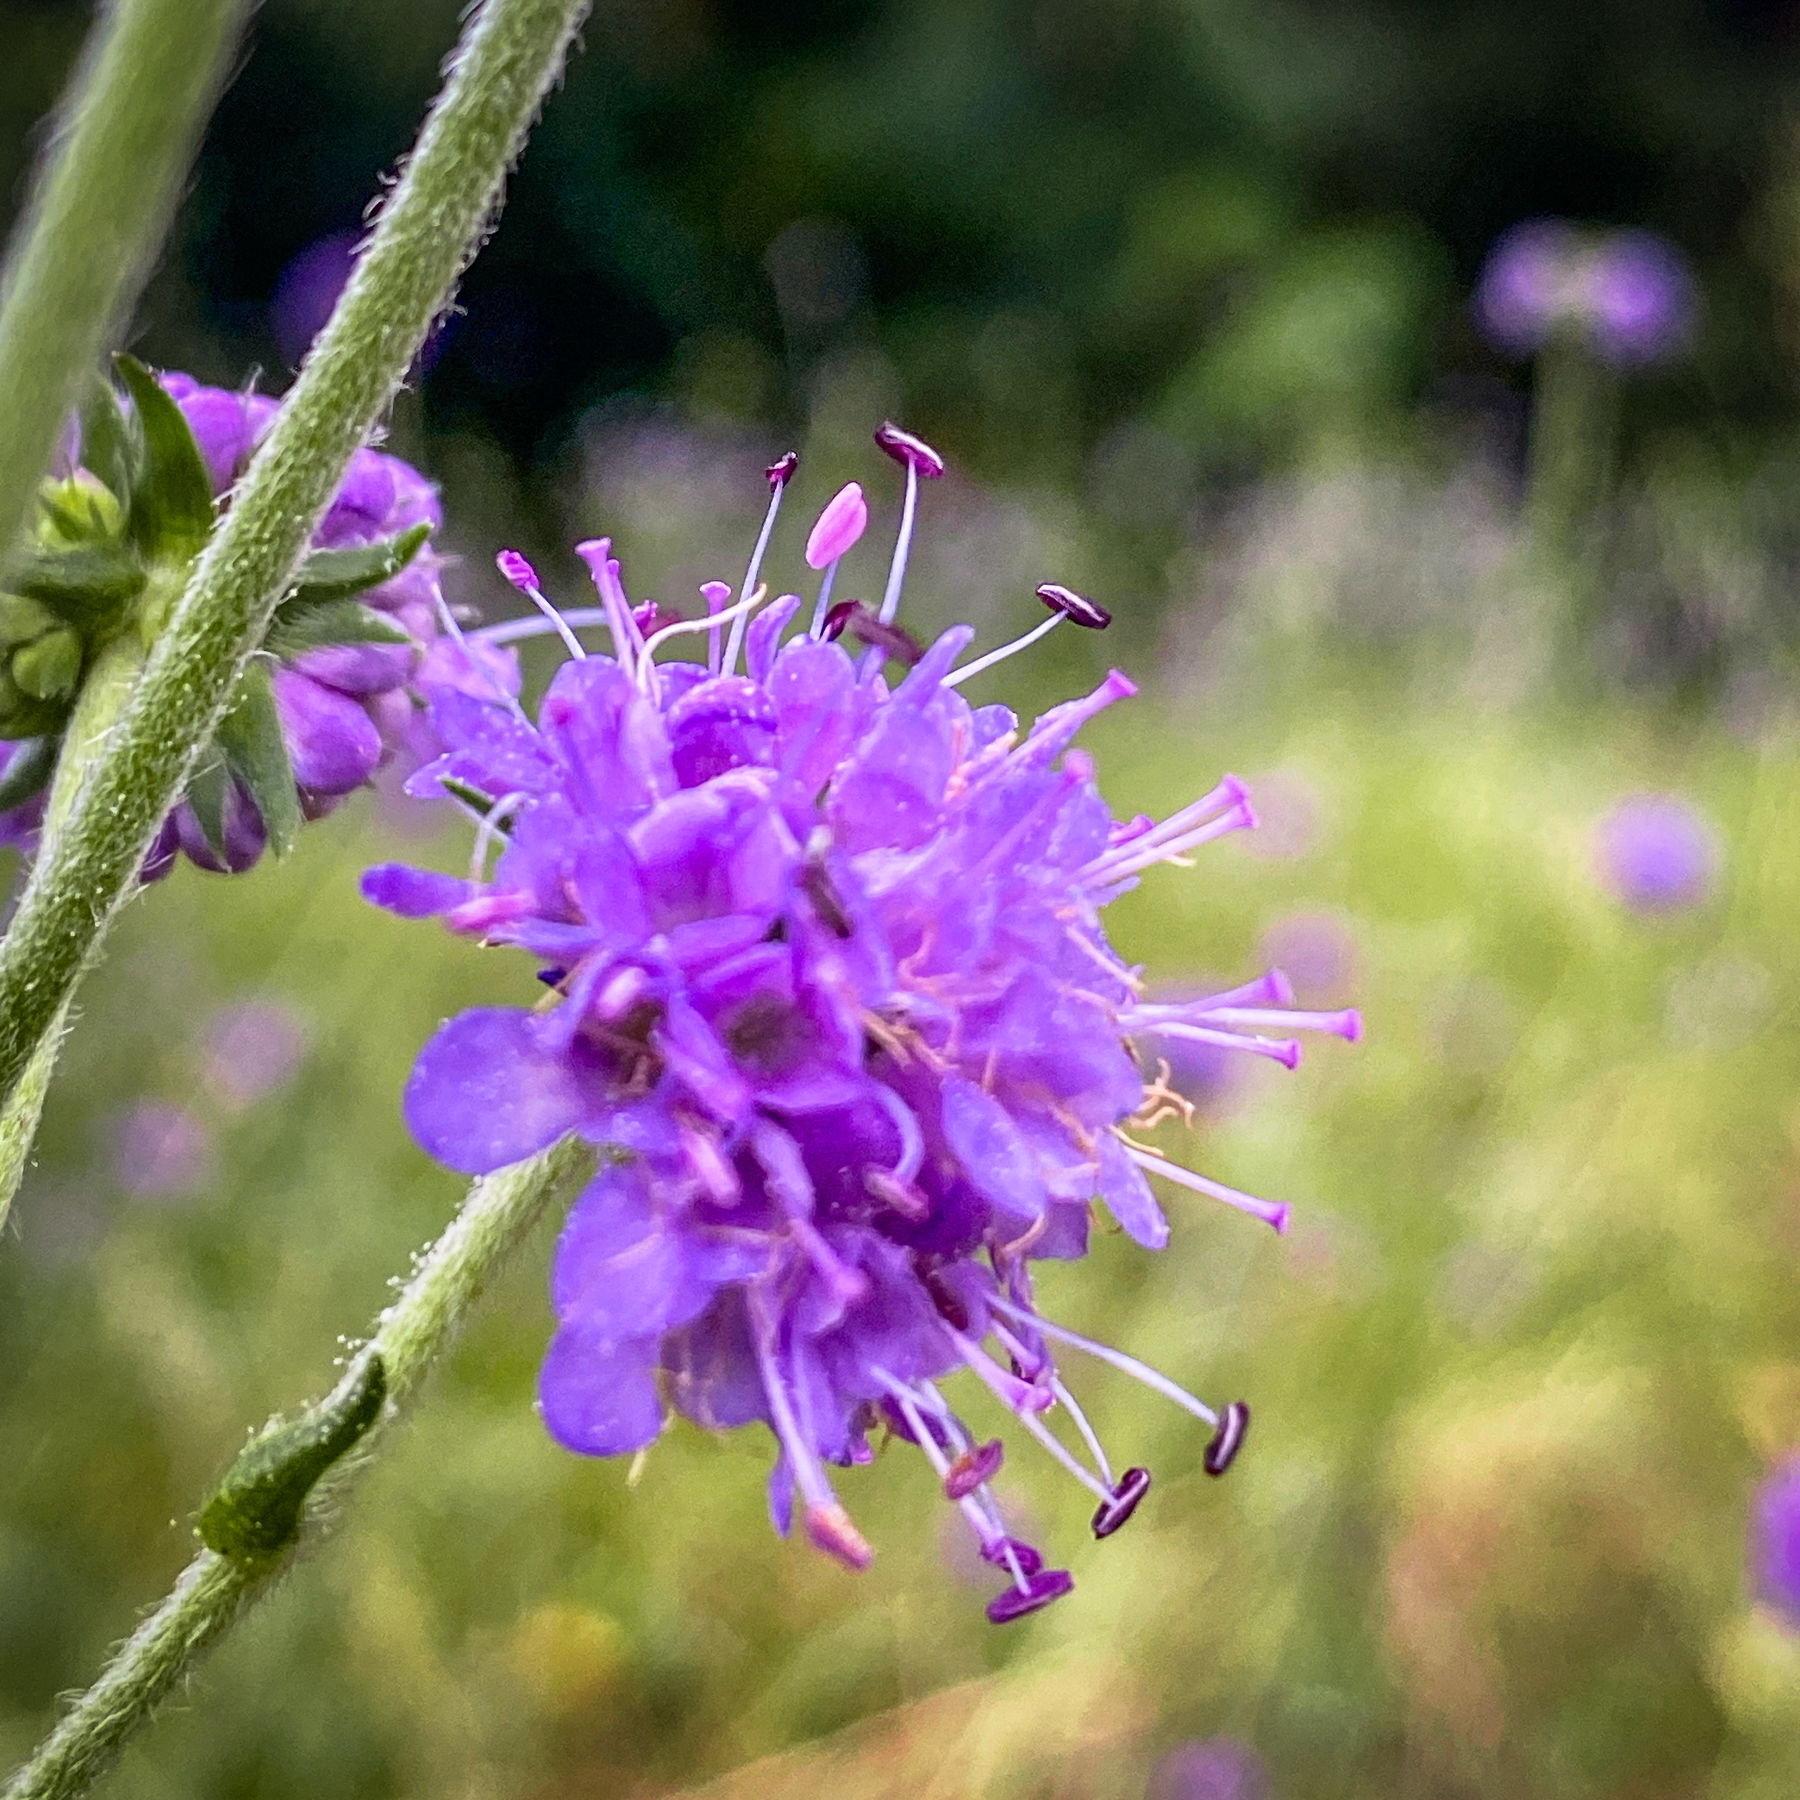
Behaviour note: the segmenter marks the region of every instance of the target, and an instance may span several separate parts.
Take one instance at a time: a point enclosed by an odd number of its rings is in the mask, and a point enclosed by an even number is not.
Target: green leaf
[[[485,818],[498,804],[495,798],[474,785],[454,776],[439,776],[439,783],[448,795],[463,802]],[[512,834],[514,822],[510,815],[501,819],[494,828],[507,837]]]
[[[54,772],[61,742],[60,738],[48,735],[25,740],[19,745],[0,778],[0,811],[10,810],[33,798],[47,786]]]
[[[271,849],[279,857],[289,853],[303,822],[293,773],[274,698],[268,666],[260,660],[251,664],[240,682],[234,702],[220,724],[216,739],[231,769],[244,784],[262,817]]]
[[[380,1416],[388,1391],[383,1357],[371,1350],[354,1363],[336,1389],[292,1421],[271,1423],[241,1450],[198,1518],[201,1540],[218,1555],[243,1561],[277,1554],[299,1539],[307,1497],[320,1478],[364,1436]]]
[[[111,382],[96,374],[80,413],[81,465],[106,485],[122,507],[129,508],[143,458],[143,439],[135,417],[126,413]]]
[[[350,598],[394,577],[412,561],[431,534],[429,525],[419,524],[390,539],[363,546],[313,551],[300,566],[295,591],[284,600],[282,610]]]
[[[391,616],[352,600],[329,600],[278,616],[263,646],[277,658],[286,659],[309,649],[334,645],[356,643],[410,645],[414,639]]]
[[[144,443],[143,468],[130,500],[129,526],[132,537],[148,557],[180,563],[198,554],[212,527],[215,512],[210,476],[185,414],[144,365],[122,353],[114,359],[133,402]]]
[[[229,783],[229,772],[223,755],[215,748],[208,748],[190,776],[185,796],[209,848],[221,863],[227,863],[224,819]]]

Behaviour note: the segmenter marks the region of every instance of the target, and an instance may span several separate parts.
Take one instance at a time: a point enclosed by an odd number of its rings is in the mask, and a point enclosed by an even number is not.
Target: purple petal
[[[537,1153],[595,1114],[597,1100],[572,1057],[545,1054],[534,1031],[532,1015],[516,1009],[475,1009],[448,1021],[426,1045],[407,1084],[403,1110],[416,1140],[434,1157],[465,1173],[483,1174]]]
[[[405,918],[422,918],[438,915],[470,899],[475,891],[470,881],[402,864],[394,863],[373,866],[364,872],[359,886],[363,897],[368,902]]]
[[[653,1338],[613,1344],[597,1340],[579,1324],[564,1323],[552,1340],[539,1376],[539,1403],[547,1430],[562,1446],[583,1455],[605,1456],[629,1453],[647,1447],[662,1430],[663,1408],[655,1380],[656,1346]]]
[[[1169,1227],[1145,1175],[1110,1131],[1100,1134],[1098,1149],[1100,1164],[1099,1195],[1122,1228],[1138,1244],[1153,1251],[1165,1248],[1169,1238]]]
[[[277,668],[273,680],[275,698],[297,785],[325,795],[344,794],[365,783],[380,765],[382,750],[380,735],[364,708],[353,700],[291,669]]]
[[[997,1207],[1029,1220],[1042,1214],[1049,1198],[1028,1146],[1006,1108],[975,1084],[962,1076],[950,1075],[943,1082],[943,1127],[946,1140],[962,1164],[967,1179]]]

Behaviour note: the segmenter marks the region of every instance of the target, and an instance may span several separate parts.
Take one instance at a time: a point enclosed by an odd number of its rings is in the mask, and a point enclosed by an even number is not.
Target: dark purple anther
[[[539,586],[538,577],[531,563],[518,551],[511,549],[503,549],[496,555],[496,564],[503,577],[513,586],[521,591],[526,591]]]
[[[1036,596],[1048,607],[1083,627],[1098,630],[1110,626],[1112,615],[1093,601],[1059,584],[1045,582],[1036,589]]]
[[[909,668],[915,666],[923,656],[923,648],[912,634],[893,622],[881,620],[875,610],[858,600],[847,600],[836,604],[827,612],[822,634],[829,640],[835,640],[847,629],[865,645],[883,650],[891,658]]]
[[[558,988],[567,977],[567,970],[560,967],[550,967],[538,971],[537,978],[540,982],[551,988]]]
[[[1128,1522],[1152,1485],[1151,1473],[1143,1467],[1132,1467],[1125,1471],[1113,1488],[1111,1498],[1100,1506],[1092,1518],[1092,1529],[1096,1539],[1103,1539],[1111,1535]]]
[[[919,1271],[920,1279],[940,1316],[956,1331],[968,1332],[971,1323],[967,1307],[956,1290],[938,1269],[921,1267]]]
[[[633,610],[633,618],[643,636],[647,638],[670,625],[684,622],[684,616],[678,609],[666,609],[652,599],[642,603]]]
[[[946,466],[942,457],[922,440],[891,421],[886,421],[874,432],[874,441],[884,452],[925,479],[937,479],[943,476]]]
[[[801,866],[799,885],[811,903],[821,923],[838,938],[847,939],[853,935],[854,928],[825,864],[817,859],[810,859]]]
[[[1242,1400],[1229,1403],[1223,1412],[1214,1435],[1205,1453],[1203,1466],[1209,1475],[1221,1476],[1228,1470],[1242,1446],[1250,1421],[1250,1408]]]
[[[961,1453],[951,1464],[943,1480],[943,1486],[947,1499],[961,1501],[993,1478],[1003,1464],[1005,1447],[998,1438]]]
[[[1016,1563],[1020,1574],[1029,1580],[1043,1569],[1043,1558],[1036,1548],[1025,1541],[1004,1537],[998,1537],[983,1544],[979,1549],[983,1560],[996,1567],[1010,1570],[1012,1563]],[[1012,1562],[1008,1561],[1007,1551],[1010,1550]]]
[[[778,491],[784,487],[797,470],[799,459],[798,453],[790,450],[768,467],[765,472],[767,480],[772,489]]]
[[[990,1623],[1004,1624],[1036,1612],[1072,1590],[1074,1583],[1069,1572],[1061,1570],[1042,1570],[1028,1577],[1025,1588],[1012,1587],[1004,1591],[988,1603],[986,1610]]]

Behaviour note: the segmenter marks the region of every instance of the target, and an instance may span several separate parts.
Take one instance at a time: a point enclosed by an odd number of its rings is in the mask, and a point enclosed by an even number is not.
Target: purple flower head
[[[1656,362],[1682,347],[1692,332],[1697,302],[1692,276],[1678,252],[1663,239],[1642,231],[1590,232],[1560,220],[1532,220],[1513,227],[1496,242],[1478,283],[1474,309],[1483,333],[1502,353],[1519,358],[1532,356],[1560,329],[1577,331],[1603,360],[1621,366]]]
[[[1800,1456],[1794,1456],[1778,1467],[1763,1483],[1756,1496],[1751,1520],[1750,1555],[1753,1578],[1759,1597],[1780,1614],[1789,1626],[1800,1631]]]
[[[304,1020],[293,1008],[273,1000],[251,1000],[223,1007],[210,1018],[205,1031],[205,1082],[208,1089],[230,1108],[244,1107],[279,1090],[293,1078],[305,1056],[308,1034]]]
[[[1641,912],[1665,912],[1697,905],[1708,897],[1717,879],[1722,856],[1717,835],[1710,823],[1690,805],[1675,796],[1647,794],[1621,801],[1600,823],[1597,832],[1598,862],[1603,883],[1626,905]]]
[[[1151,1250],[1170,1234],[1151,1180],[1213,1197],[1282,1229],[1287,1208],[1212,1181],[1141,1141],[1170,1110],[1167,1090],[1145,1084],[1135,1039],[1154,1036],[1294,1061],[1289,1030],[1357,1035],[1355,1014],[1294,1013],[1275,978],[1154,1003],[1106,940],[1103,909],[1151,870],[1255,822],[1235,777],[1163,820],[1114,821],[1076,738],[1089,719],[1135,691],[1121,673],[1023,727],[1008,708],[966,700],[965,685],[1070,616],[1098,629],[1106,614],[1091,602],[1062,606],[1012,644],[971,659],[965,625],[896,660],[878,631],[856,658],[832,636],[827,604],[795,635],[798,595],[769,599],[757,575],[782,495],[780,483],[743,582],[709,586],[705,615],[648,626],[605,539],[582,545],[600,605],[564,615],[532,587],[546,617],[489,628],[492,637],[560,634],[572,650],[531,718],[510,694],[426,682],[440,755],[410,778],[413,794],[451,793],[479,819],[466,874],[380,865],[363,878],[373,903],[535,959],[539,998],[456,1016],[424,1048],[405,1093],[408,1124],[432,1155],[471,1174],[499,1168],[576,1131],[608,1151],[603,1167],[572,1210],[554,1260],[556,1330],[539,1383],[545,1425],[569,1449],[601,1456],[645,1450],[674,1412],[714,1430],[761,1423],[775,1439],[771,1518],[853,1569],[875,1554],[839,1497],[831,1471],[869,1462],[881,1433],[914,1446],[1006,1585],[987,1610],[996,1623],[1024,1617],[1069,1591],[1073,1579],[1010,1529],[991,1486],[1007,1450],[953,1408],[938,1382],[959,1370],[1094,1498],[1096,1537],[1121,1529],[1151,1491],[1146,1469],[1114,1466],[1061,1370],[1071,1353],[1132,1373],[1207,1425],[1215,1473],[1238,1451],[1248,1409],[1210,1406],[1133,1357],[1045,1318],[1034,1295],[1033,1264],[1082,1257],[1096,1206]],[[888,579],[897,606],[910,513]],[[660,655],[684,640],[703,653],[691,661]],[[887,598],[871,625],[898,632]],[[576,632],[605,627],[604,652]]]

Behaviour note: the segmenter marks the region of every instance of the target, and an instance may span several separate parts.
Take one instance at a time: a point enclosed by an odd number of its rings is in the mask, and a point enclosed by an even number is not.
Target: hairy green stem
[[[40,843],[46,850],[66,827],[79,787],[124,710],[144,663],[136,635],[124,634],[103,648],[83,685],[63,741],[46,808]],[[0,1224],[2,1228],[26,1168],[62,1039],[66,1035],[73,998],[72,990],[36,1047],[16,1089],[0,1109]]]
[[[75,76],[21,229],[15,238],[0,291],[0,544],[11,545],[27,522],[31,500],[79,392],[111,335],[121,327],[164,240],[194,153],[240,35],[249,0],[112,0]]]
[[[460,1210],[392,1305],[381,1315],[365,1353],[380,1356],[386,1369],[388,1399],[382,1418],[346,1460],[312,1491],[298,1535],[275,1554],[237,1558],[203,1549],[185,1569],[168,1595],[121,1647],[97,1682],[81,1696],[40,1748],[0,1792],[0,1800],[67,1800],[88,1790],[165,1697],[189,1676],[205,1654],[327,1528],[370,1447],[409,1410],[425,1377],[442,1359],[495,1274],[550,1209],[590,1176],[595,1165],[592,1148],[572,1137],[539,1156],[476,1182]]]
[[[137,692],[78,793],[67,831],[37,863],[0,952],[0,1100],[9,1097],[132,886],[137,868],[220,717],[353,453],[366,441],[490,224],[506,177],[587,6],[587,0],[484,0],[455,52],[447,82],[344,294],[201,558],[191,582],[154,649]]]

